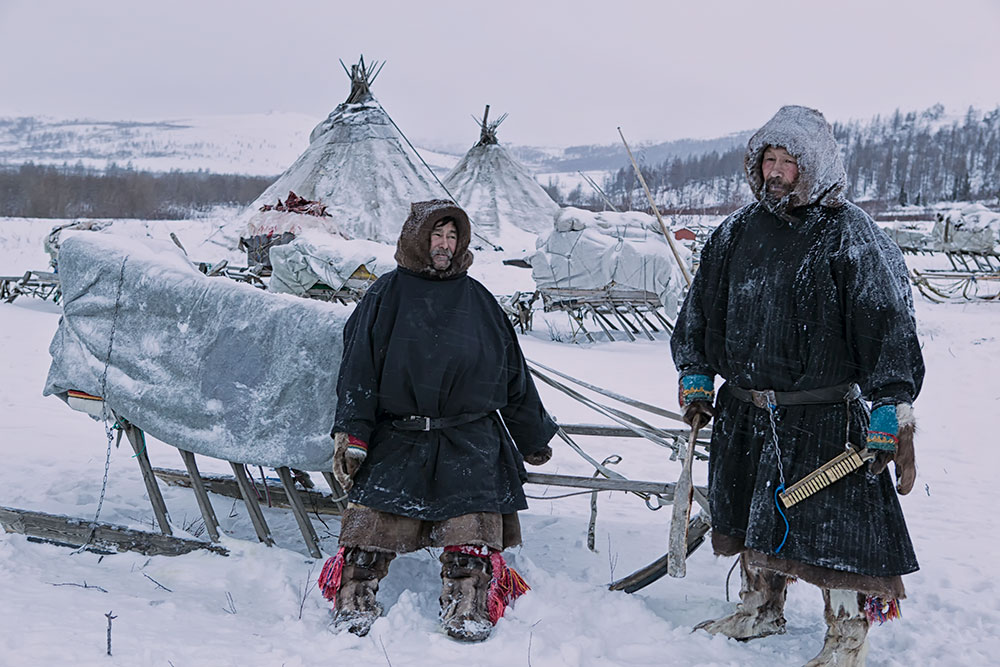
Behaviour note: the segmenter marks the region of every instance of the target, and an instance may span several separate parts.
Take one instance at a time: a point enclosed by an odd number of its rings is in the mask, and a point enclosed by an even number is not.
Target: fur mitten
[[[346,433],[336,432],[334,436],[333,474],[345,492],[349,491],[353,485],[353,478],[367,456],[367,444],[359,439]]]

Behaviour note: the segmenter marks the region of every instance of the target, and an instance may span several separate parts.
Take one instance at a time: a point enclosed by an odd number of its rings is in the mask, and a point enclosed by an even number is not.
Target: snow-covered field
[[[278,546],[259,545],[241,503],[213,495],[229,557],[199,553],[170,558],[123,554],[102,556],[27,541],[23,536],[0,533],[0,665],[243,665],[666,665],[801,665],[821,648],[825,627],[819,590],[801,582],[790,587],[787,607],[788,633],[744,644],[690,631],[697,622],[726,613],[737,600],[738,574],[734,572],[726,602],[726,578],[733,559],[716,559],[705,546],[690,557],[686,579],[665,578],[633,595],[607,591],[607,584],[659,557],[666,550],[669,510],[651,512],[639,498],[622,493],[600,494],[595,554],[585,545],[590,495],[533,500],[522,516],[525,544],[508,555],[534,589],[513,606],[484,645],[461,645],[438,632],[436,618],[440,585],[437,553],[419,552],[397,558],[379,593],[387,611],[366,638],[330,634],[328,606],[313,585],[322,563],[308,556],[289,511],[264,509]],[[917,312],[927,368],[925,388],[916,404],[919,425],[916,446],[919,474],[913,493],[902,500],[922,570],[905,578],[908,594],[901,620],[872,629],[869,665],[984,665],[1000,663],[1000,591],[992,560],[998,548],[995,479],[1000,462],[992,421],[1000,406],[1000,304],[932,304],[917,296]],[[0,307],[0,453],[0,505],[93,519],[101,489],[107,443],[101,425],[41,392],[48,365],[47,345],[58,323],[59,307],[22,297]],[[536,325],[535,333],[521,337],[526,356],[604,387],[671,409],[676,403],[676,379],[666,341],[578,345],[553,342],[545,327]],[[152,514],[130,449],[112,450],[109,483],[100,520],[151,530]],[[577,439],[598,460],[616,452],[624,458],[617,468],[630,479],[674,481],[680,469],[664,450],[644,441]],[[0,219],[0,275],[14,275],[48,266],[41,242],[54,221]],[[501,253],[479,253],[473,273],[498,294],[531,287],[530,272],[500,265]],[[160,484],[177,532],[197,533],[200,517],[192,492]],[[551,412],[563,422],[601,422],[600,416],[543,386],[539,388]],[[171,223],[190,252],[223,253],[222,246],[198,243],[213,230],[212,222]],[[540,471],[590,475],[588,465],[558,440],[554,458]],[[150,439],[149,453],[154,465],[181,468],[177,450]],[[327,553],[335,551],[338,521],[313,522]],[[129,234],[165,236],[168,223],[133,222]],[[204,472],[228,473],[228,463],[199,458]],[[113,612],[113,657],[106,656],[107,613]],[[529,486],[531,496],[559,496],[566,490]],[[695,483],[705,482],[705,463],[695,465]]]

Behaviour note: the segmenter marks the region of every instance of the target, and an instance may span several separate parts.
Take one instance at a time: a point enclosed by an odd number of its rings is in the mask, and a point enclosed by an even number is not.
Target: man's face
[[[430,239],[430,251],[431,259],[434,269],[442,271],[449,267],[457,247],[458,235],[455,223],[449,222],[437,227],[432,231]]]
[[[769,198],[776,201],[788,195],[796,184],[799,172],[796,159],[782,147],[769,146],[764,152],[761,164],[761,171],[765,186],[765,195]]]

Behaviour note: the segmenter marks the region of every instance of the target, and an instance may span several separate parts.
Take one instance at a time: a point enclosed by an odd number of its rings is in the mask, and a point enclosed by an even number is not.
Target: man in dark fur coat
[[[925,370],[916,334],[911,293],[901,252],[865,213],[845,199],[846,175],[832,130],[818,110],[787,105],[749,140],[744,169],[757,201],[729,216],[715,231],[702,252],[700,267],[679,315],[671,343],[674,360],[680,374],[682,406],[687,423],[715,421],[710,448],[709,481],[713,547],[717,555],[740,555],[742,578],[741,602],[734,614],[697,627],[743,640],[784,632],[783,608],[788,577],[796,577],[822,587],[828,629],[823,650],[809,665],[864,665],[870,620],[895,616],[904,591],[901,576],[919,569],[896,494],[908,493],[914,480],[912,403],[920,389]],[[775,495],[846,450],[845,445],[875,456],[875,460],[786,509]],[[894,458],[897,483],[895,489],[885,466]],[[725,380],[715,401],[714,377]]]
[[[467,214],[451,201],[435,200],[413,204],[396,246],[397,269],[382,276],[370,288],[345,326],[334,435],[334,474],[350,495],[340,531],[340,553],[328,562],[320,581],[326,595],[335,600],[335,628],[365,635],[382,610],[375,601],[379,583],[396,554],[430,546],[443,548],[441,618],[446,633],[459,640],[477,641],[487,638],[506,602],[527,588],[506,565],[499,552],[522,541],[516,512],[527,507],[522,485],[526,478],[523,461],[540,466],[552,456],[548,443],[558,428],[542,406],[513,329],[494,297],[466,272],[474,259],[469,247],[471,230]]]

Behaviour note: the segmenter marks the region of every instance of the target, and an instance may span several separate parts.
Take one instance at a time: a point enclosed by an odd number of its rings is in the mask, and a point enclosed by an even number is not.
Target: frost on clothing
[[[736,399],[726,387],[796,391],[856,382],[873,405],[913,402],[920,389],[924,372],[902,254],[862,210],[837,196],[843,170],[836,153],[831,151],[832,132],[816,133],[814,111],[786,107],[749,142],[746,173],[759,176],[761,141],[788,148],[799,160],[800,181],[790,196],[804,195],[804,205],[787,208],[789,220],[779,218],[759,202],[747,206],[725,220],[706,244],[696,278],[680,312],[672,342],[673,357],[680,374],[721,375],[727,382],[719,391],[709,467],[710,499],[714,532],[737,539],[754,551],[774,556],[785,535],[785,525],[775,507],[774,493],[780,479],[768,411]],[[871,577],[893,577],[917,570],[917,563],[889,473],[873,477],[863,467],[787,511],[790,530],[778,558]],[[776,431],[786,485],[793,483],[843,451],[846,436],[855,447],[863,446],[868,424],[868,410],[859,400],[848,404],[783,406],[776,409]],[[750,179],[756,194],[761,195],[760,184]]]
[[[270,293],[223,278],[208,278],[196,270],[172,244],[148,243],[107,235],[87,234],[65,239],[59,254],[64,313],[50,347],[52,360],[44,392],[64,398],[69,389],[105,396],[111,409],[154,437],[176,447],[229,461],[273,467],[286,466],[315,471],[329,470],[333,448],[329,436],[335,409],[335,385],[342,348],[341,330],[348,311],[335,305]],[[106,388],[101,383],[113,322],[115,328]],[[116,320],[115,304],[120,284],[121,296]]]
[[[545,450],[557,427],[545,411],[527,369],[513,328],[493,296],[466,272],[473,259],[468,247],[470,232],[466,213],[447,200],[415,203],[400,235],[396,257],[400,266],[374,283],[348,321],[344,332],[345,348],[338,386],[339,401],[334,431],[349,433],[369,443],[368,455],[357,474],[349,497],[352,502],[376,510],[427,521],[440,521],[466,514],[484,512],[508,515],[527,507],[522,485],[526,477],[522,457]],[[436,271],[430,264],[430,235],[435,222],[447,216],[454,219],[459,238],[450,268]],[[464,424],[426,431],[398,430],[391,421],[411,416],[436,418],[483,414]]]
[[[349,500],[378,510],[433,521],[478,511],[506,514],[528,507],[521,487],[525,477],[522,455],[542,451],[556,431],[555,424],[543,409],[509,322],[492,295],[481,284],[464,274],[443,281],[424,277],[400,267],[375,282],[345,327],[345,357],[341,368],[340,395],[335,428],[370,442],[368,456],[355,478]],[[460,426],[430,431],[403,431],[392,428],[390,420],[415,414],[435,418],[470,413],[490,413],[499,410],[517,446],[511,443],[495,413]]]

